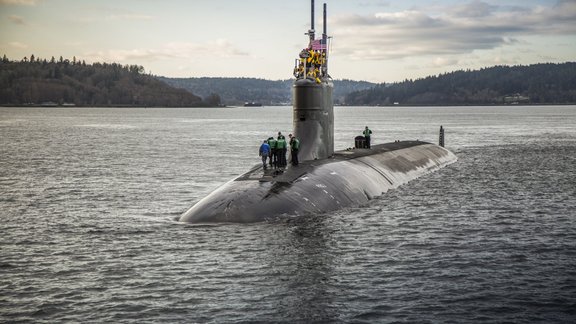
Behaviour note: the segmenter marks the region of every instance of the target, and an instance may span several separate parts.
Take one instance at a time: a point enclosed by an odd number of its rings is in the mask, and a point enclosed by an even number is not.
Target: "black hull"
[[[261,166],[257,166],[248,172],[225,184],[197,203],[180,217],[180,221],[191,223],[245,223],[265,221],[285,216],[295,216],[328,212],[347,207],[363,205],[388,191],[423,175],[436,170],[456,161],[456,156],[442,147],[428,143],[415,141],[407,141],[373,146],[371,150],[363,149],[336,152],[332,158],[302,162],[298,167],[289,167],[282,175],[274,177],[265,173]]]

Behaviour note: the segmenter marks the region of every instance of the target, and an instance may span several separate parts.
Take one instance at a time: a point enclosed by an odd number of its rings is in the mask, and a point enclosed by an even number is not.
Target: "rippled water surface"
[[[285,107],[218,109],[0,109],[0,322],[292,322],[529,323],[575,323],[576,315],[576,106],[532,107],[336,108],[336,149],[347,148],[367,124],[374,131],[373,143],[412,139],[436,142],[439,125],[446,127],[446,146],[460,158],[457,163],[392,191],[367,205],[324,214],[253,224],[194,226],[177,223],[173,219],[215,188],[258,163],[258,143],[279,130],[288,133],[291,129],[291,108]]]

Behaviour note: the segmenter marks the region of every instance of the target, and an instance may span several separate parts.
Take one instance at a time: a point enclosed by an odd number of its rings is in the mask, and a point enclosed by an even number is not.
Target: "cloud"
[[[19,42],[12,42],[8,43],[9,46],[16,49],[27,49],[29,46],[26,44]]]
[[[154,17],[149,15],[137,14],[114,14],[106,17],[107,20],[150,20],[154,19]]]
[[[38,2],[37,0],[0,0],[0,5],[16,5],[31,6],[35,6]]]
[[[390,6],[390,3],[388,1],[376,0],[376,1],[369,2],[371,1],[364,1],[359,3],[358,6],[363,7],[386,7]]]
[[[473,2],[461,5],[456,6],[450,10],[452,15],[462,17],[474,17],[476,18],[489,16],[495,12],[498,8],[498,6],[491,5],[481,1],[473,1]]]
[[[90,24],[97,23],[101,23],[113,21],[134,21],[151,20],[155,18],[153,16],[137,14],[112,14],[102,17],[93,16],[91,17],[74,17],[74,21],[81,23]]]
[[[334,35],[333,50],[339,55],[344,55],[351,59],[366,60],[384,60],[418,56],[456,55],[516,44],[525,36],[544,35],[576,35],[576,1],[570,1],[560,1],[554,6],[516,7],[491,5],[481,1],[473,1],[462,5],[444,8],[438,15],[429,14],[422,8],[398,12],[383,12],[370,15],[351,15],[335,17],[330,21]]]
[[[453,66],[458,64],[459,63],[458,59],[451,57],[437,57],[432,60],[432,64],[431,65],[436,68],[436,67],[440,67]]]
[[[23,17],[14,15],[12,15],[7,18],[13,23],[19,25],[26,25],[26,23]]]
[[[121,8],[117,7],[97,6],[89,6],[85,12],[85,15],[74,17],[74,20],[81,23],[99,23],[113,21],[137,21],[152,20],[157,18],[151,15],[135,12],[129,9]]]
[[[128,61],[152,61],[170,59],[199,59],[212,60],[215,58],[232,58],[249,56],[249,54],[237,48],[226,40],[221,39],[205,43],[188,43],[184,42],[176,43],[168,43],[159,48],[121,50],[99,51],[85,54],[87,59],[94,61],[125,62]]]

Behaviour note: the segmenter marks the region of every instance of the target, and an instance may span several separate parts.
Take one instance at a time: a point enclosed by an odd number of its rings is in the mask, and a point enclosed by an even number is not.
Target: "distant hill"
[[[172,87],[150,75],[145,75],[143,66],[100,63],[88,64],[78,61],[74,58],[70,61],[61,57],[57,60],[36,59],[33,55],[18,62],[8,60],[5,55],[0,62],[0,105],[32,106],[37,105],[111,106],[147,106],[170,107],[187,107],[216,106],[220,104],[218,95],[210,96],[205,100],[185,90]]]
[[[381,84],[369,89],[353,92],[346,96],[345,101],[347,105],[483,105],[510,104],[576,104],[576,63],[570,62],[559,64],[538,64],[526,66],[497,66],[474,71],[458,71],[416,80],[407,80],[403,82],[391,84]]]
[[[209,96],[215,93],[219,95],[223,103],[227,105],[242,105],[246,102],[257,102],[267,105],[288,105],[292,103],[291,92],[293,80],[280,80],[276,81],[253,78],[209,78],[205,77],[199,78],[172,78],[160,77],[159,79],[174,87],[185,89],[203,97]],[[377,84],[362,81],[342,80],[334,80],[334,100],[337,104],[343,102],[346,95],[352,92],[371,88]]]
[[[158,77],[145,74],[143,66],[100,63],[87,64],[75,59],[38,59],[33,56],[17,61],[10,61],[4,56],[0,61],[0,105],[8,106],[63,105],[88,106],[146,106],[169,107],[214,107],[222,105],[242,105],[246,102],[258,102],[264,105],[288,105],[292,102],[291,94],[292,80],[281,80],[275,81],[253,78],[174,78]],[[334,104],[359,105],[488,105],[511,104],[576,104],[576,62],[559,64],[546,63],[526,66],[497,66],[474,71],[459,71],[391,84],[376,84],[363,81],[334,80]]]

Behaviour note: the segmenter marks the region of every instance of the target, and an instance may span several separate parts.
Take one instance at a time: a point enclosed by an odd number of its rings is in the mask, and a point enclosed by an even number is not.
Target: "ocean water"
[[[178,223],[174,219],[215,188],[258,163],[258,147],[261,140],[278,132],[291,132],[291,107],[212,109],[0,108],[0,322],[224,323],[228,322],[297,323],[326,322],[361,323],[576,323],[576,106],[509,107],[449,107],[417,108],[336,107],[336,149],[349,147],[367,124],[373,131],[373,143],[417,139],[437,143],[439,125],[446,129],[446,147],[458,155],[459,161],[437,172],[419,178],[365,205],[334,212],[262,223],[197,226]]]

